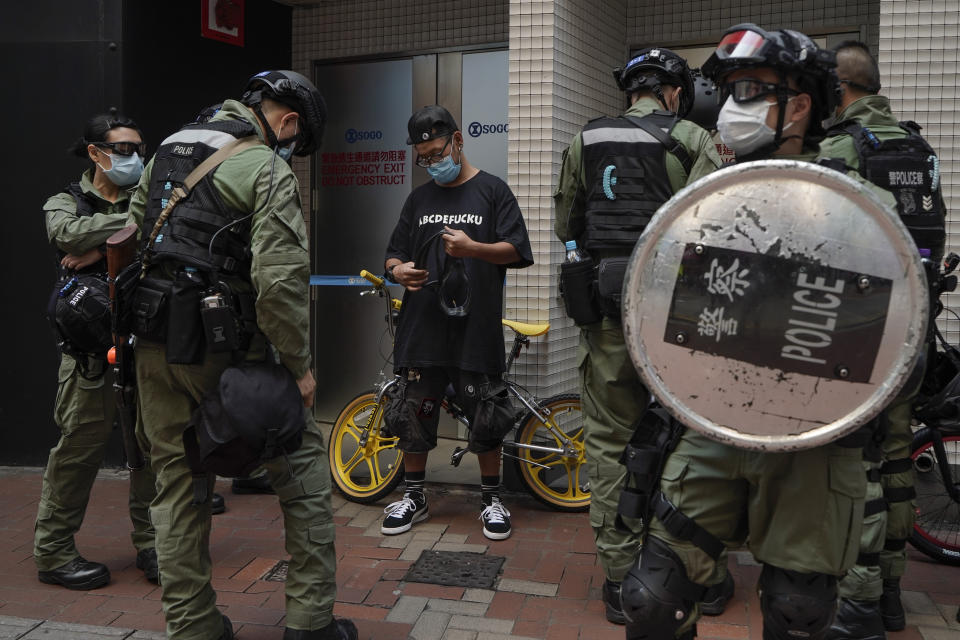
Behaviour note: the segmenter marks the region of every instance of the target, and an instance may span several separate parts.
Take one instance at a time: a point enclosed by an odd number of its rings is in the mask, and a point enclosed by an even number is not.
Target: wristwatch
[[[393,271],[397,264],[393,264],[387,268],[385,273],[386,277],[390,282],[397,283],[393,275]]]

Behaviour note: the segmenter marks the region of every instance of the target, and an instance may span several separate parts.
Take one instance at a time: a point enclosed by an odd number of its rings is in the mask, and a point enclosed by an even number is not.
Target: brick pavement
[[[514,533],[507,541],[491,542],[481,535],[475,493],[452,485],[428,485],[432,517],[407,534],[387,538],[378,533],[382,505],[361,506],[334,496],[338,560],[338,599],[334,613],[355,619],[363,639],[472,640],[542,639],[553,640],[621,640],[623,629],[606,622],[599,596],[603,576],[594,559],[592,535],[586,515],[550,512],[525,496],[509,496]],[[121,472],[104,471],[94,489],[86,521],[77,541],[84,556],[108,564],[114,577],[108,586],[86,593],[38,583],[32,559],[32,535],[40,484],[39,469],[0,467],[0,638],[95,640],[110,638],[154,640],[164,637],[159,589],[146,581],[134,566],[134,554],[128,535],[125,477]],[[273,496],[233,496],[223,481],[218,488],[227,498],[228,512],[214,518],[211,547],[219,606],[234,622],[238,640],[280,640],[284,622],[282,583],[261,579],[284,555],[281,513]],[[960,626],[954,619],[960,595],[960,568],[934,564],[912,549],[904,583],[909,628],[889,636],[891,640],[959,640]],[[402,582],[407,569],[423,549],[481,551],[507,558],[495,589],[473,589]],[[760,609],[753,588],[760,571],[747,552],[736,552],[732,566],[738,592],[724,616],[700,621],[700,639],[761,639]]]

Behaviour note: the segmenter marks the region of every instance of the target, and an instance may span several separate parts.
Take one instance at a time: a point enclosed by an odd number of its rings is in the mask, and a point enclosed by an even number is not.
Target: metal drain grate
[[[289,561],[280,561],[275,565],[262,576],[261,579],[267,581],[284,582],[286,581],[289,565]]]
[[[403,579],[408,581],[450,586],[477,588],[492,588],[505,558],[470,552],[449,552],[424,550]]]

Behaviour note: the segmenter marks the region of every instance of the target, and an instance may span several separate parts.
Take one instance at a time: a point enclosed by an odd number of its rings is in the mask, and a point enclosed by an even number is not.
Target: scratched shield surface
[[[684,424],[724,443],[755,450],[790,451],[822,445],[848,434],[877,415],[897,394],[916,364],[927,326],[928,296],[919,252],[898,217],[869,189],[845,175],[813,164],[784,160],[767,160],[728,167],[690,185],[661,207],[634,249],[624,282],[623,327],[632,361],[657,400]]]

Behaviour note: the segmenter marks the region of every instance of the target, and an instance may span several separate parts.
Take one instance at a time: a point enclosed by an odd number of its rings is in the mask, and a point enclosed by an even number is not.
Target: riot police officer
[[[111,575],[106,565],[85,560],[76,549],[74,536],[82,524],[93,484],[103,459],[113,426],[115,412],[112,371],[106,366],[105,349],[97,354],[87,352],[60,336],[62,349],[54,417],[62,436],[50,453],[44,475],[35,531],[34,556],[40,581],[82,590],[98,588],[108,583]],[[144,142],[139,128],[133,120],[118,114],[100,114],[88,120],[82,137],[73,145],[72,153],[90,161],[90,168],[62,192],[49,198],[43,207],[48,237],[56,250],[59,266],[65,276],[87,275],[96,278],[105,278],[104,244],[107,238],[126,224],[130,192],[143,170]],[[155,494],[154,477],[148,467],[130,473],[130,515],[133,525],[132,540],[137,551],[136,564],[155,583],[158,577],[153,527],[148,508]],[[100,329],[109,338],[109,322]],[[70,278],[62,278],[60,284],[68,283]]]
[[[936,266],[943,256],[945,240],[945,209],[939,186],[937,155],[919,134],[919,127],[911,122],[899,123],[893,115],[887,98],[878,94],[881,87],[878,64],[864,43],[849,41],[836,46],[837,72],[842,90],[836,120],[820,147],[820,159],[843,162],[844,167],[894,194],[898,212],[922,254]],[[923,371],[919,369],[880,419],[880,443],[874,442],[863,451],[869,481],[863,533],[857,563],[839,583],[840,602],[829,639],[875,640],[885,637],[885,629],[892,631],[905,629],[905,614],[900,599],[899,581],[905,569],[905,543],[913,524],[913,467],[910,455],[912,432],[910,425],[911,407]],[[891,180],[891,175],[909,175],[919,179]]]
[[[138,340],[135,351],[144,444],[148,446],[158,481],[158,495],[152,507],[163,588],[162,600],[169,639],[232,639],[232,624],[218,611],[211,579],[209,499],[213,474],[199,475],[199,491],[185,453],[184,430],[203,397],[221,386],[221,373],[239,361],[270,361],[274,352],[297,386],[305,407],[312,407],[315,383],[310,367],[308,301],[309,257],[297,179],[288,163],[292,155],[308,156],[319,147],[327,114],[323,98],[307,77],[291,71],[266,71],[251,77],[240,101],[227,100],[209,121],[187,126],[165,139],[145,171],[131,203],[131,213],[142,226],[144,273],[135,296],[133,328]],[[286,547],[292,556],[286,587],[285,640],[355,640],[358,634],[352,622],[334,619],[335,579],[334,526],[330,501],[330,477],[323,438],[311,416],[300,408],[305,425],[299,450],[263,462],[283,509]],[[219,319],[227,308],[237,324],[223,324],[207,339],[200,304],[217,310]],[[188,177],[206,171],[190,191]],[[180,200],[170,209],[171,197]]]
[[[724,547],[736,547],[747,541],[755,557],[763,564],[759,585],[765,639],[823,638],[833,618],[837,580],[853,563],[859,533],[865,484],[859,437],[795,452],[772,452],[735,448],[688,429],[665,460],[657,494],[653,498],[653,518],[639,558],[623,581],[622,596],[628,639],[694,638],[699,598],[716,577],[719,557]],[[750,23],[729,28],[702,71],[718,85],[723,105],[717,123],[723,142],[734,150],[739,161],[774,157],[813,161],[823,130],[819,122],[833,111],[837,95],[834,54],[819,49],[806,35],[790,30],[766,31]]]
[[[694,103],[694,81],[685,60],[667,48],[645,48],[614,73],[615,81],[631,103],[623,116],[592,119],[573,139],[564,157],[555,195],[556,211],[555,233],[562,242],[575,241],[588,255],[600,280],[594,283],[561,275],[568,313],[581,328],[579,373],[584,414],[585,443],[591,490],[590,521],[594,532],[598,558],[606,576],[603,593],[608,621],[624,624],[620,601],[620,583],[636,556],[639,534],[616,526],[618,500],[626,472],[618,461],[651,397],[631,364],[621,328],[619,299],[624,269],[632,248],[655,211],[678,190],[720,167],[720,161],[708,132],[684,118]],[[733,588],[732,579],[727,579],[724,592],[711,596],[716,613],[720,613]],[[578,282],[587,289],[584,295],[577,293]],[[604,296],[593,296],[594,291],[609,292]]]

